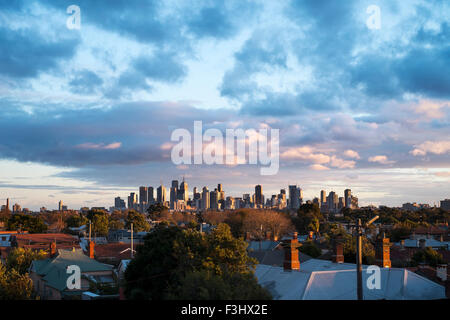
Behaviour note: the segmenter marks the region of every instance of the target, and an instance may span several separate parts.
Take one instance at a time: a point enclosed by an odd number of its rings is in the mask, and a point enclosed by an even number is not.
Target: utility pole
[[[131,259],[133,259],[133,223],[131,223]]]
[[[357,234],[356,251],[357,273],[357,296],[358,300],[363,300],[363,296],[362,275],[362,244],[363,226],[361,223],[361,219],[358,219],[358,222],[356,226],[356,236]],[[380,217],[377,215],[365,224],[364,227],[367,227]]]
[[[362,230],[361,219],[358,219],[357,230],[356,229],[357,235],[356,250],[357,272],[357,294],[358,300],[363,300],[362,276]]]
[[[89,220],[89,244],[91,241],[91,220]]]

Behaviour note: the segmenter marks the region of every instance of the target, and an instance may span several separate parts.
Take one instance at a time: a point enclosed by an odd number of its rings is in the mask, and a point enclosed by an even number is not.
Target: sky
[[[306,200],[316,197],[322,189],[343,195],[343,189],[350,188],[361,204],[399,206],[406,202],[437,204],[450,195],[450,3],[445,0],[410,1],[374,0],[248,1],[242,0],[210,1],[41,0],[0,0],[0,203],[7,198],[33,210],[42,207],[57,208],[59,199],[75,210],[83,206],[113,206],[115,196],[124,198],[140,186],[170,185],[171,180],[186,178],[191,195],[193,187],[214,189],[221,182],[227,195],[236,196],[254,192],[254,185],[261,184],[266,198],[293,183],[301,186]],[[176,165],[171,160],[171,133],[180,127],[193,132],[194,121],[202,121],[204,128],[278,129],[280,140],[280,169],[276,175],[262,177],[259,165]],[[66,9],[72,4],[80,8],[80,29],[68,28],[67,22],[74,14]],[[379,25],[374,29],[373,11],[367,9],[374,5],[379,8]]]

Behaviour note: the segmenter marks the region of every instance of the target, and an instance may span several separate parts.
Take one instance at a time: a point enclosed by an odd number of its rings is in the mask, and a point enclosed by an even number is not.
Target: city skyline
[[[342,203],[344,208],[352,206],[352,199],[354,195],[358,194],[355,190],[347,186],[342,188],[320,189],[316,194],[312,191],[307,191],[299,185],[293,185],[281,186],[276,190],[263,192],[264,188],[262,185],[258,185],[250,186],[241,193],[228,192],[222,183],[218,183],[204,186],[194,185],[186,189],[186,199],[180,193],[180,187],[183,185],[189,186],[184,177],[179,186],[177,183],[174,197],[172,191],[175,182],[178,183],[178,180],[171,179],[171,187],[160,179],[160,184],[156,185],[138,186],[134,188],[130,188],[128,193],[112,194],[112,198],[108,199],[106,203],[72,204],[68,204],[66,199],[55,199],[55,209],[52,208],[53,203],[45,205],[42,204],[35,207],[24,205],[22,201],[26,198],[11,198],[7,197],[0,200],[8,204],[11,208],[17,204],[20,209],[25,208],[37,212],[43,207],[49,210],[61,210],[62,206],[66,209],[75,210],[85,207],[91,208],[93,207],[109,209],[114,207],[117,209],[135,209],[142,212],[141,206],[143,202],[147,204],[158,203],[169,203],[169,209],[174,209],[171,204],[178,199],[195,201],[195,190],[199,193],[200,206],[204,206],[203,193],[206,189],[208,193],[208,209],[215,209],[210,206],[210,194],[214,191],[224,192],[222,201],[228,197],[244,199],[248,194],[251,203],[255,204],[255,209],[259,203],[256,195],[259,186],[262,194],[263,208],[273,196],[280,196],[280,192],[284,192],[286,201],[285,207],[289,209],[295,209],[307,202],[317,203],[321,206],[330,202],[329,197],[333,197],[336,207]],[[414,203],[439,207],[441,200],[448,200],[446,196],[431,203],[420,201],[416,199],[403,200],[397,205],[388,205],[384,203],[367,203],[356,197],[356,205],[360,207],[375,206],[384,206],[400,208],[406,204],[410,205]],[[302,201],[298,203],[291,203],[291,198],[295,199],[299,198]],[[164,187],[163,196],[159,194],[160,186]],[[141,191],[143,187],[145,190],[145,196],[143,201]],[[150,192],[153,192],[153,201],[149,201],[151,196]],[[131,195],[135,200],[130,201]],[[1,202],[0,207],[5,206]]]
[[[227,192],[237,195],[249,192],[256,185],[262,185],[265,196],[294,184],[303,188],[306,199],[316,197],[321,189],[334,190],[340,194],[348,187],[357,194],[361,205],[401,206],[403,202],[435,203],[450,196],[450,65],[448,61],[450,4],[446,1],[402,1],[376,0],[381,16],[380,28],[371,29],[367,24],[370,1],[231,1],[189,4],[178,0],[163,1],[157,4],[144,1],[138,6],[129,6],[126,1],[77,1],[81,16],[80,29],[67,28],[69,1],[4,1],[0,5],[4,18],[0,22],[1,50],[0,55],[0,199],[10,198],[24,207],[56,206],[61,198],[69,207],[108,206],[115,196],[139,191],[134,186],[149,185],[158,186],[161,179],[169,186],[171,177],[185,177],[193,185],[215,187],[211,181],[220,180]],[[228,129],[279,129],[279,173],[269,177],[260,175],[261,165],[175,165],[171,160],[171,134],[178,128],[192,132],[195,121],[202,121],[204,129],[216,129],[223,133]]]

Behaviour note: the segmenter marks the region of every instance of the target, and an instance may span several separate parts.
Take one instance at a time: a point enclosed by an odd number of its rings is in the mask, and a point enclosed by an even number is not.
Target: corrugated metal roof
[[[255,274],[259,283],[270,291],[275,299],[286,300],[357,300],[356,265],[347,263],[339,264],[324,260],[311,259],[301,264],[300,271],[286,271],[281,267],[277,267],[265,265],[257,265]],[[370,289],[366,286],[367,280],[371,275],[367,273],[367,266],[363,266],[363,289],[364,299],[371,300],[385,299],[392,300],[420,300],[445,299],[445,288],[438,284],[405,269],[395,268],[380,268],[381,284],[380,289]]]

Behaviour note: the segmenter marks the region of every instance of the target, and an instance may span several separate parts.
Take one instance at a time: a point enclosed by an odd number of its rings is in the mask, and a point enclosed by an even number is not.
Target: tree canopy
[[[11,215],[7,222],[7,230],[18,230],[27,231],[30,233],[43,233],[47,231],[47,226],[40,217],[30,216],[32,215],[19,214]]]
[[[237,239],[232,236],[229,226],[225,224],[219,224],[217,228],[209,234],[202,233],[190,228],[184,229],[174,226],[161,225],[156,227],[146,237],[143,245],[138,246],[135,258],[130,262],[125,273],[125,293],[128,298],[135,299],[139,298],[156,300],[163,299],[191,299],[200,298],[220,299],[230,297],[237,299],[261,299],[270,297],[269,293],[258,285],[254,277],[254,269],[257,261],[249,257],[246,250],[247,243],[241,239]],[[201,288],[196,294],[192,295],[196,285]],[[237,290],[242,285],[246,286],[246,290]]]

